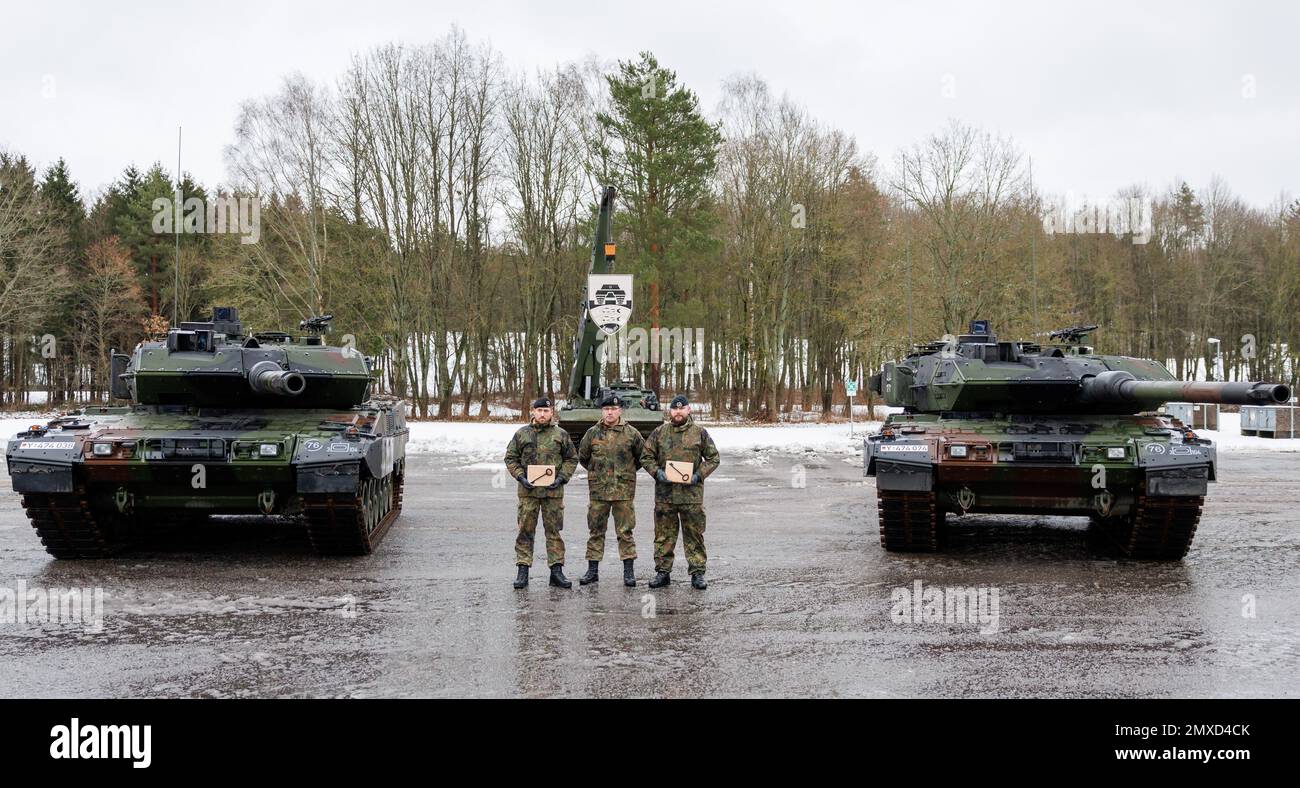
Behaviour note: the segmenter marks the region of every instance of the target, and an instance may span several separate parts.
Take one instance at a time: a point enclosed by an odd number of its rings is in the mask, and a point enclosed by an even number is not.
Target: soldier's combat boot
[[[707,588],[707,582],[704,577],[703,573],[696,573],[691,575],[691,583],[693,587],[698,590],[703,590]]]
[[[571,588],[572,583],[564,576],[562,564],[556,564],[551,567],[551,572],[549,581],[550,585],[566,589]]]
[[[634,572],[634,559],[624,559],[623,563],[624,567],[624,572],[623,579],[625,586],[634,587],[636,583]]]
[[[588,560],[589,565],[585,574],[579,580],[580,585],[585,585],[599,581],[598,574],[599,561]]]
[[[517,576],[513,584],[513,588],[520,589],[525,588],[529,582],[529,567],[525,565],[519,565]]]
[[[670,583],[670,573],[668,572],[658,571],[653,579],[648,584],[650,588],[657,588],[665,586]]]

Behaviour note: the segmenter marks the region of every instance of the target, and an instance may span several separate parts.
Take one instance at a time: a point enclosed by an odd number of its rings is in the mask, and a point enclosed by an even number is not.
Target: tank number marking
[[[1152,443],[1146,446],[1146,451],[1151,454],[1163,454],[1167,453],[1164,444]]]
[[[306,451],[315,452],[322,449],[323,445],[320,441],[314,440],[308,440],[305,444]]]
[[[928,446],[917,444],[904,444],[902,445],[882,445],[878,448],[880,452],[929,452]]]
[[[75,442],[21,442],[18,448],[20,450],[70,450],[75,448]]]

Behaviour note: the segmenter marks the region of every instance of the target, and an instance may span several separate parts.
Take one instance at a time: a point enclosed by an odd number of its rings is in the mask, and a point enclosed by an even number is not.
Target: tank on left
[[[235,307],[217,307],[210,322],[181,322],[162,339],[140,343],[131,355],[112,354],[110,375],[113,398],[128,404],[86,408],[26,429],[7,443],[5,457],[12,484],[47,552],[58,558],[101,558],[147,541],[160,531],[195,528],[212,515],[261,515],[268,524],[301,521],[316,552],[335,556],[372,553],[401,512],[408,431],[402,399],[372,395],[371,362],[356,349],[326,344],[330,315],[302,320],[299,335],[273,331],[245,335]]]

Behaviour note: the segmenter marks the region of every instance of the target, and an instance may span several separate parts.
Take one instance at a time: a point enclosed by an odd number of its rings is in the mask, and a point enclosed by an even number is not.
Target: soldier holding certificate
[[[515,544],[518,573],[513,587],[525,588],[529,581],[529,570],[533,560],[536,523],[540,514],[544,528],[551,585],[569,589],[572,584],[563,574],[564,548],[561,532],[563,525],[563,488],[577,468],[577,454],[571,438],[553,422],[554,411],[548,398],[540,398],[533,402],[530,423],[516,432],[506,449],[505,462],[508,472],[518,481],[518,533]]]
[[[719,454],[708,432],[693,422],[688,398],[680,394],[670,400],[669,421],[656,428],[646,440],[641,457],[641,466],[656,479],[654,516],[655,528],[654,548],[656,575],[649,585],[654,588],[669,585],[678,531],[680,527],[693,588],[702,590],[708,586],[705,577],[707,558],[704,541],[706,520],[703,504],[703,482],[719,465]]]

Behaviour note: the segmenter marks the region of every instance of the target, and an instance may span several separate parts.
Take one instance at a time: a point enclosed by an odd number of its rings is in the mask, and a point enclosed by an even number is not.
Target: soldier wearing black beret
[[[589,568],[579,581],[583,586],[599,580],[599,564],[602,559],[608,522],[612,515],[624,572],[624,585],[635,586],[634,564],[636,553],[633,531],[635,527],[634,501],[637,471],[644,442],[639,430],[622,419],[622,400],[613,391],[607,391],[601,400],[602,418],[587,431],[580,442],[578,452],[579,461],[588,471],[589,490],[587,559]]]
[[[654,516],[655,524],[655,577],[649,584],[653,589],[669,584],[679,528],[684,541],[686,557],[693,587],[702,590],[708,586],[705,577],[707,558],[704,542],[706,519],[703,506],[704,480],[719,466],[720,460],[716,446],[706,431],[692,421],[689,400],[679,393],[670,401],[668,421],[656,428],[646,440],[641,457],[641,466],[656,479]]]
[[[518,532],[515,544],[518,573],[513,587],[522,588],[528,585],[530,567],[532,563],[537,519],[541,516],[546,538],[547,561],[551,571],[549,584],[568,589],[572,585],[563,572],[565,546],[562,539],[564,486],[576,470],[577,454],[570,436],[553,422],[554,412],[550,401],[544,397],[533,401],[530,423],[517,431],[509,443],[505,456],[505,463],[509,473],[518,481]],[[545,478],[528,479],[528,470],[529,466],[549,466],[549,472]]]

